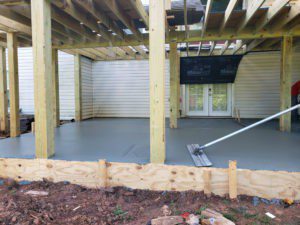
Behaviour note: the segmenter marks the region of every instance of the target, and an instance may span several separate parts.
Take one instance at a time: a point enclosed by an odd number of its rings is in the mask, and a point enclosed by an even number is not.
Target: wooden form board
[[[98,162],[84,162],[38,159],[8,159],[0,158],[0,177],[5,178],[12,178],[19,181],[22,180],[39,181],[46,178],[54,182],[68,181],[74,184],[82,185],[90,188],[122,186],[137,189],[145,189],[161,191],[185,191],[189,190],[200,191],[204,191],[208,194],[212,193],[218,195],[223,196],[229,194],[229,169],[215,168],[203,168],[173,165],[151,164],[142,165],[130,163],[125,163],[105,162],[103,159]],[[276,198],[282,199],[287,198],[295,200],[300,200],[300,172],[269,171],[257,170],[236,169],[236,186],[238,195],[256,196],[269,199]]]
[[[4,47],[0,47],[0,131],[6,133],[8,132],[8,107],[7,88],[7,79],[6,60],[5,49]]]

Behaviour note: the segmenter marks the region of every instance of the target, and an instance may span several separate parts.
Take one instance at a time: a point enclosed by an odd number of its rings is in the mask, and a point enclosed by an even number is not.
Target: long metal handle
[[[213,145],[229,138],[241,133],[257,126],[271,120],[280,116],[287,113],[297,109],[300,108],[300,104],[299,104],[273,115],[268,117],[253,124],[243,128],[237,131],[231,133],[225,136],[213,141],[201,146],[199,150],[202,150]]]

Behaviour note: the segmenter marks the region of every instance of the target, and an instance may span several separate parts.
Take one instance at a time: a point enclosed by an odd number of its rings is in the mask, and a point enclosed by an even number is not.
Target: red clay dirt
[[[253,206],[251,197],[241,196],[235,201],[231,201],[227,198],[223,198],[218,196],[212,196],[208,198],[201,192],[187,191],[189,192],[160,192],[141,190],[133,190],[121,187],[102,189],[88,189],[77,185],[73,185],[65,182],[53,183],[47,181],[30,183],[25,185],[20,185],[10,180],[5,180],[4,184],[0,186],[0,224],[20,224],[24,225],[37,224],[73,224],[128,225],[147,225],[151,219],[162,216],[161,208],[165,205],[169,206],[173,215],[179,215],[185,212],[190,212],[196,214],[200,214],[202,210],[208,207],[221,213],[227,218],[238,224],[252,225],[267,224],[300,225],[300,204],[294,204],[286,208],[282,205],[268,205],[261,203],[257,206]],[[39,196],[35,197],[25,194],[28,190],[39,191],[45,191],[49,193],[47,196]],[[264,214],[268,211],[276,216],[276,219],[271,219]]]

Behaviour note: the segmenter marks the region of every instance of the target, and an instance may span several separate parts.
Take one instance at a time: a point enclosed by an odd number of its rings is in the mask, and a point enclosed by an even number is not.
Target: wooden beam
[[[128,0],[129,4],[133,7],[142,20],[146,26],[146,28],[149,28],[149,16],[145,9],[145,8],[142,3],[141,0]]]
[[[129,17],[124,10],[119,5],[118,1],[116,0],[102,0],[102,1],[114,14],[127,28],[131,30],[131,31],[138,40],[140,40],[142,39],[142,35],[141,33],[136,27],[132,18]],[[165,16],[165,13],[164,14]]]
[[[197,54],[197,56],[200,56],[200,54],[202,46],[202,42],[199,42]]]
[[[20,135],[20,127],[19,106],[19,84],[18,63],[18,56],[17,41],[17,37],[16,33],[7,33],[7,44],[8,54],[9,76],[9,83],[10,105],[10,136],[12,137],[16,137]]]
[[[256,1],[251,1],[247,8],[245,17],[242,20],[239,25],[237,29],[237,33],[241,32],[248,24],[255,14],[256,12],[262,5],[265,1],[266,0],[254,0]]]
[[[82,23],[87,27],[92,30],[101,34],[106,40],[110,40],[111,34],[105,29],[104,29],[100,26],[98,26],[97,21],[92,19],[93,18],[85,16],[81,11],[78,10],[78,9],[74,4],[72,0],[55,0],[51,2],[57,7],[61,9],[68,14],[77,20],[77,21]]]
[[[178,58],[177,43],[173,41],[170,45],[170,52],[169,56],[170,62],[170,128],[177,128],[178,124],[177,125],[177,120],[179,116],[179,108],[180,110],[179,104],[178,97],[179,99],[178,92],[178,86],[180,86],[179,73],[179,62]]]
[[[208,0],[206,5],[206,9],[203,23],[202,27],[202,31],[201,36],[202,38],[205,34],[209,19],[210,13],[212,6],[213,0]]]
[[[218,31],[214,30],[210,31],[207,31],[205,36],[201,38],[201,31],[195,30],[191,30],[189,33],[190,35],[188,39],[186,39],[184,31],[171,31],[169,38],[166,39],[166,43],[169,43],[175,40],[177,43],[194,42],[218,41],[229,40],[242,40],[249,39],[272,38],[280,38],[286,35],[296,36],[300,36],[300,29],[296,29],[291,32],[286,30],[273,32],[267,31],[262,31],[257,33],[253,33],[250,29],[245,29],[243,32],[236,34],[234,30],[230,29],[225,32],[221,35],[218,34]],[[91,42],[72,44],[73,45],[66,44],[58,45],[54,45],[54,48],[62,49],[71,48],[84,48],[103,47],[116,46],[114,47],[128,46],[149,45],[149,34],[143,34],[143,41],[141,42],[136,40],[136,38],[132,35],[127,35],[123,41],[116,38],[111,38],[110,42],[104,41]]]
[[[164,163],[166,154],[165,129],[165,1],[150,0],[149,9],[150,15],[149,19],[150,23],[150,30],[149,28],[150,36],[150,57],[149,61],[150,67],[150,136],[150,161],[153,163]]]
[[[147,59],[148,57],[148,55],[145,51],[141,46],[132,46],[143,58]]]
[[[58,50],[56,49],[52,49],[52,69],[53,87],[53,107],[54,123],[54,127],[59,127],[60,125],[60,110],[59,91],[59,80],[58,61]]]
[[[31,0],[32,24],[33,60],[34,58],[34,84],[35,106],[35,136],[36,158],[48,158],[54,155],[55,152],[54,139],[53,104],[53,87],[52,64],[51,34],[51,6],[49,0]]]
[[[229,183],[229,197],[232,199],[236,199],[237,197],[237,162],[235,161],[229,161],[228,177]]]
[[[0,47],[0,132],[7,134],[8,130],[8,107],[7,88],[7,79],[6,60],[6,54],[5,49],[4,47]]]
[[[243,46],[244,44],[242,40],[236,40],[236,43],[233,49],[232,53],[233,55],[237,53]]]
[[[224,55],[224,54],[228,48],[231,44],[232,42],[227,40],[224,44],[220,52],[220,55]]]
[[[283,15],[278,18],[275,23],[271,25],[271,30],[274,31],[282,29],[282,28],[293,20],[300,15],[300,1],[293,1],[291,2],[290,3],[291,7],[287,15]]]
[[[246,52],[248,52],[252,50],[258,46],[266,40],[264,39],[256,39],[252,41],[247,45],[246,50]]]
[[[131,48],[127,46],[122,46],[124,47],[120,47],[121,49],[125,51],[128,55],[134,58],[136,58],[136,52],[134,52]]]
[[[239,1],[240,0],[230,0],[230,2],[229,2],[224,15],[224,18],[221,24],[220,28],[219,33],[222,33],[224,30],[231,16],[234,9]]]
[[[82,82],[81,68],[81,56],[80,54],[76,54],[75,57],[75,71],[74,69],[75,75],[75,120],[77,121],[81,121],[82,119]]]
[[[2,5],[9,6],[21,5],[28,4],[26,0],[1,0],[0,4]]]
[[[217,42],[213,41],[212,40],[210,48],[209,55],[210,57],[212,55],[216,45],[216,43]]]
[[[291,92],[292,64],[292,56],[293,38],[290,36],[286,36],[282,38],[281,60],[280,81],[280,109],[281,111],[291,107]],[[283,131],[287,131],[287,132],[291,131],[291,113],[286,113],[280,117],[280,130]]]
[[[256,31],[258,31],[264,28],[265,26],[269,24],[272,19],[288,4],[291,0],[275,0],[272,4],[272,6],[268,9],[267,13],[262,16],[256,24]]]
[[[104,24],[107,28],[111,30],[115,33],[122,39],[124,38],[125,34],[123,30],[116,24],[116,22],[111,19],[107,16],[106,15],[104,11],[103,11],[98,7],[95,4],[96,1],[84,1],[80,0],[82,1],[76,1],[76,3],[82,7],[87,11],[93,15],[98,21],[96,22],[99,24]]]

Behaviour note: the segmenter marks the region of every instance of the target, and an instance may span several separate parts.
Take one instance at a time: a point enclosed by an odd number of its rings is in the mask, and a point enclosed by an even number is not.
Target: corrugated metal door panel
[[[237,77],[235,83],[234,95],[235,103],[235,107],[240,110],[240,114],[242,118],[264,118],[279,111],[280,101],[280,60],[280,52],[267,52],[263,53],[252,53],[245,56],[242,60],[237,73]],[[292,78],[293,82],[300,79],[300,65],[296,61],[300,59],[300,53],[294,53],[293,58]]]
[[[93,111],[94,117],[149,117],[149,60],[139,60],[119,61],[93,62]],[[169,61],[166,59],[166,115],[169,116]]]
[[[81,56],[82,81],[82,118],[85,119],[92,118],[93,116],[93,89],[92,70],[92,61],[89,59]]]
[[[18,48],[18,55],[19,77],[19,89],[20,107],[24,114],[34,114],[34,86],[33,63],[33,55],[31,46],[24,48]],[[75,111],[74,106],[74,75],[74,56],[61,52],[59,52],[59,71],[60,91],[60,95],[61,119],[67,119],[74,118]]]

